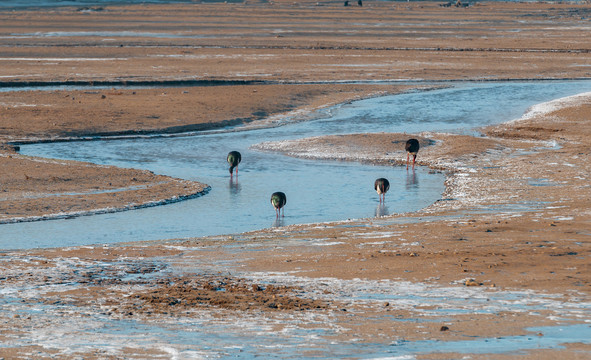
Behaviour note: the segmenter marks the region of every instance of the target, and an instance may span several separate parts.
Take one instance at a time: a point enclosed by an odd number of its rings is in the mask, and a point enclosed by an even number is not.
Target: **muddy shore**
[[[522,119],[482,129],[483,137],[430,133],[415,134],[432,144],[421,149],[418,164],[448,173],[443,200],[417,213],[326,224],[292,226],[205,238],[116,245],[1,252],[2,286],[11,296],[1,314],[0,355],[9,358],[46,357],[75,358],[153,358],[167,355],[161,347],[118,344],[109,349],[52,345],[41,336],[67,324],[68,318],[100,317],[149,323],[180,322],[198,319],[203,312],[226,321],[273,321],[272,333],[292,328],[330,330],[321,336],[340,344],[391,344],[396,341],[442,341],[519,336],[548,337],[546,330],[533,331],[529,328],[588,323],[590,298],[591,160],[589,151],[591,94],[545,104]],[[396,93],[428,84],[424,80],[591,79],[591,45],[586,38],[591,7],[585,4],[479,3],[465,8],[443,7],[438,3],[364,3],[363,8],[334,3],[268,3],[107,6],[98,9],[0,10],[1,86],[58,85],[107,81],[121,85],[150,82],[152,89],[117,86],[0,92],[0,222],[35,220],[69,214],[138,207],[206,193],[207,185],[143,171],[25,157],[10,145],[33,141],[71,140],[80,137],[177,133],[233,125],[262,123],[271,115],[298,114],[364,97]],[[402,141],[402,134],[354,134],[257,145],[263,150],[308,158],[309,148],[322,149],[327,159],[338,149],[340,160],[380,162],[395,136]],[[501,310],[488,312],[477,306],[463,313],[437,314],[446,301],[408,305],[392,301],[353,301],[347,295],[369,292],[367,286],[390,295],[397,287],[439,289],[452,299],[484,296]],[[469,358],[584,359],[591,353],[590,342],[578,341],[563,346],[508,353],[467,353],[416,351],[415,359]],[[545,304],[517,309],[504,306],[504,293]],[[231,85],[183,86],[194,80],[221,81]],[[48,316],[24,309],[45,305]],[[408,86],[392,81],[422,80]],[[164,80],[181,86],[157,86]],[[406,155],[400,150],[400,166]]]

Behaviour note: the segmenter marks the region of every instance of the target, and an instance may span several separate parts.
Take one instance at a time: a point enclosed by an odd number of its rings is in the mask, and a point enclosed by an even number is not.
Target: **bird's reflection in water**
[[[272,225],[272,227],[281,227],[285,225],[285,222],[283,217],[280,217],[276,218]]]
[[[230,194],[232,195],[236,195],[240,192],[241,188],[241,186],[238,181],[238,177],[236,175],[235,177],[231,177],[229,181],[229,186]]]
[[[385,203],[382,202],[376,207],[375,214],[376,217],[380,217],[384,216],[389,215],[389,212],[388,208]]]
[[[406,189],[408,190],[413,188],[417,188],[419,185],[419,180],[417,175],[415,171],[413,170],[408,172],[407,171],[406,184]]]

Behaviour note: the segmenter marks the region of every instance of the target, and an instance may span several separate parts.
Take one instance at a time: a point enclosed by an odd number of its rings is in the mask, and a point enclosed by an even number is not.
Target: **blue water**
[[[0,225],[0,248],[7,249],[64,246],[228,234],[276,226],[362,218],[420,210],[439,199],[444,187],[444,174],[433,174],[419,167],[414,173],[399,166],[373,166],[342,162],[304,160],[248,149],[251,145],[270,140],[290,139],[330,134],[393,132],[443,131],[461,133],[475,133],[474,127],[519,118],[530,105],[591,90],[591,82],[579,81],[535,82],[457,84],[452,88],[382,97],[357,101],[319,113],[316,120],[290,123],[280,127],[243,131],[231,129],[182,137],[35,144],[22,147],[22,154],[56,158],[62,158],[150,170],[158,173],[202,182],[211,186],[211,191],[205,196],[169,205],[118,213],[87,216],[70,219]],[[288,198],[284,217],[277,220],[269,201],[270,193],[283,190]],[[230,149],[243,152],[238,179],[230,180],[225,158]],[[380,206],[372,182],[378,177],[387,177],[392,185],[384,206]]]
[[[591,325],[585,324],[530,328],[531,333],[527,335],[480,338],[466,336],[464,340],[441,341],[435,340],[411,341],[394,338],[388,346],[383,343],[363,343],[330,341],[331,337],[337,335],[337,331],[324,329],[289,329],[287,338],[285,333],[268,331],[257,329],[244,329],[218,324],[212,329],[199,322],[187,323],[175,328],[154,326],[125,320],[120,320],[98,329],[92,328],[88,330],[100,338],[123,337],[131,339],[135,345],[149,348],[159,344],[163,347],[175,348],[181,358],[197,358],[284,359],[332,359],[341,358],[368,359],[375,358],[386,359],[391,358],[410,359],[422,354],[446,353],[467,354],[502,354],[507,355],[526,354],[528,350],[565,349],[568,344],[579,343],[588,344],[591,333]],[[75,348],[82,348],[89,345],[87,336],[84,343],[76,343],[75,339],[67,344]],[[93,346],[98,347],[105,346],[98,338]],[[401,320],[395,319],[392,324]]]

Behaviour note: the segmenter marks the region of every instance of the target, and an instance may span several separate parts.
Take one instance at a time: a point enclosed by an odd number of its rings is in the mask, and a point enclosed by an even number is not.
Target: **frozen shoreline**
[[[589,204],[591,104],[584,102],[532,119],[482,129],[483,138],[446,135],[422,155],[467,173],[447,180],[450,191],[426,211],[380,218],[274,228],[223,236],[0,252],[2,290],[0,294],[0,356],[7,358],[51,357],[97,359],[112,358],[284,357],[301,358],[309,355],[417,358],[460,357],[531,360],[584,357],[589,355],[590,284]],[[0,78],[6,81],[143,81],[198,77],[216,80],[270,80],[288,85],[241,85],[178,89],[74,91],[0,93],[2,142],[30,137],[51,138],[91,132],[140,131],[284,113],[300,108],[336,104],[373,92],[397,93],[408,88],[389,84],[337,84],[345,79],[359,82],[386,79],[479,80],[589,78],[589,67],[588,4],[482,2],[466,8],[441,8],[437,2],[368,2],[362,7],[331,3],[279,1],[271,3],[206,3],[106,7],[104,11],[76,11],[72,8],[0,12],[0,41],[4,47]],[[156,175],[130,169],[27,162],[5,149],[7,157],[0,157],[0,193],[10,197],[34,190],[60,194],[108,191],[132,185],[139,189],[164,180]],[[192,37],[172,38],[15,37],[15,29],[28,34],[53,32],[57,22],[69,33],[109,30],[140,30],[144,34],[187,32]],[[60,59],[119,58],[133,61],[18,62],[9,58]],[[10,204],[18,211],[37,211],[50,203],[31,203],[24,197]],[[106,198],[83,198],[64,207],[91,205]],[[172,196],[187,189],[163,187]],[[43,104],[51,106],[28,107],[21,104]],[[436,104],[455,106],[453,100]],[[139,193],[144,200],[154,194]],[[379,141],[368,142],[379,149]]]

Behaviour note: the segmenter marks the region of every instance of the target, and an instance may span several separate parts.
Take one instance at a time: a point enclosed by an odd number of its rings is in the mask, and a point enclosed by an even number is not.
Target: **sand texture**
[[[220,336],[221,345],[196,349],[156,336],[147,343],[125,341],[125,336],[104,339],[110,346],[88,346],[96,331],[128,321],[177,331],[184,326],[230,328],[238,325],[245,333],[289,338],[298,343],[325,344],[280,355],[326,356],[334,343],[345,347],[336,357],[357,356],[356,350],[365,346],[389,349],[401,345],[518,337],[544,340],[552,338],[550,326],[589,326],[591,295],[591,185],[590,136],[591,93],[534,106],[522,119],[480,129],[482,137],[428,132],[413,135],[422,142],[417,164],[446,174],[446,189],[440,200],[419,212],[322,224],[298,225],[204,238],[0,252],[2,295],[6,304],[0,312],[0,356],[7,358],[196,358],[237,355],[239,351]],[[20,88],[0,95],[0,223],[34,221],[154,206],[208,194],[209,185],[139,170],[19,155],[18,144],[42,141],[75,141],[101,137],[148,136],[194,132],[231,125],[276,126],[276,120],[289,115],[303,120],[315,110],[362,98],[432,87],[427,80],[462,81],[496,81],[516,79],[591,79],[590,4],[477,3],[467,7],[446,7],[436,2],[364,2],[363,7],[335,2],[246,1],[239,3],[207,3],[14,10],[0,10],[0,86]],[[408,135],[382,133],[329,136],[256,144],[261,151],[277,151],[289,156],[405,166],[406,155],[401,147]],[[589,340],[575,338],[570,344],[518,351],[465,351],[431,352],[428,347],[412,352],[412,359],[514,359],[582,359],[591,357]],[[271,357],[276,349],[263,348],[259,354]],[[64,85],[94,85],[81,89]],[[395,80],[417,81],[409,86]]]

